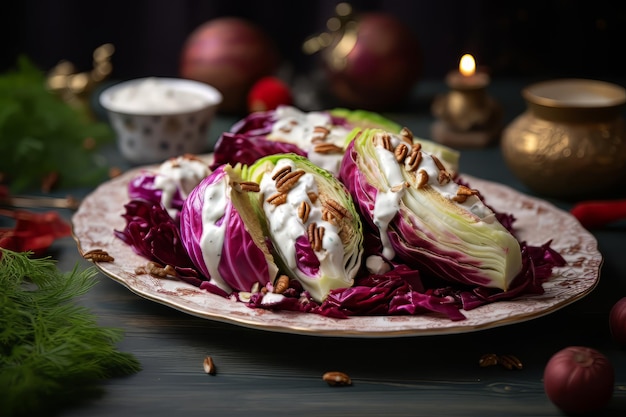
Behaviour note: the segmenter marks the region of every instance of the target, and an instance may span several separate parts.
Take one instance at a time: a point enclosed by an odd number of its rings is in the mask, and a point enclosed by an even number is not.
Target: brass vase
[[[617,188],[622,189],[626,175],[626,131],[622,112],[626,103],[626,90],[617,85],[601,81],[581,79],[561,79],[532,84],[521,91],[527,106],[526,111],[513,120],[502,132],[501,149],[506,163],[515,175],[534,192],[545,196],[571,198],[581,198],[607,192]]]

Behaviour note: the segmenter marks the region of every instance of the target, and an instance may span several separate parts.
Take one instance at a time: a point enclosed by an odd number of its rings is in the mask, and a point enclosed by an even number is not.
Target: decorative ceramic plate
[[[122,230],[125,226],[123,205],[128,202],[127,185],[143,168],[137,168],[100,185],[95,191],[86,197],[73,217],[73,233],[81,253],[96,249],[104,249],[114,258],[113,262],[96,262],[97,267],[105,274],[127,287],[138,295],[199,317],[269,331],[325,336],[350,337],[389,337],[446,334],[468,332],[526,321],[551,313],[587,295],[598,283],[602,258],[597,248],[597,241],[572,215],[546,202],[520,193],[506,186],[465,175],[462,177],[484,195],[488,204],[498,210],[514,214],[518,237],[531,245],[541,245],[552,239],[552,246],[568,261],[565,267],[555,268],[553,276],[544,284],[545,294],[522,296],[513,300],[496,302],[463,312],[467,320],[452,321],[445,317],[432,314],[409,316],[356,316],[345,319],[334,319],[315,314],[284,311],[273,311],[251,308],[244,304],[209,293],[194,286],[177,280],[156,278],[146,274],[136,275],[135,269],[148,263],[146,259],[134,253],[130,247],[114,236],[113,229]]]

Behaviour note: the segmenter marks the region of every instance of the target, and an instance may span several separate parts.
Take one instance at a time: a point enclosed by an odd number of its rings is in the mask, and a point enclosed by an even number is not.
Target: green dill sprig
[[[27,415],[64,406],[84,399],[89,394],[97,392],[97,383],[104,379],[136,373],[141,369],[140,363],[133,355],[119,351],[114,345],[123,338],[122,329],[99,326],[96,317],[86,307],[78,305],[75,299],[90,290],[95,284],[96,268],[80,270],[76,266],[70,273],[62,273],[57,269],[55,261],[49,258],[31,258],[31,253],[20,253],[0,248],[0,393],[0,415],[5,416]]]

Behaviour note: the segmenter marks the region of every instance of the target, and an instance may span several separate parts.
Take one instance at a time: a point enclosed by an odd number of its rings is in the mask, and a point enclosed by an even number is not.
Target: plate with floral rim
[[[163,279],[135,272],[148,262],[113,234],[114,229],[121,230],[125,227],[124,206],[128,201],[127,184],[142,171],[153,167],[137,167],[102,184],[86,196],[72,218],[73,235],[81,254],[96,249],[104,250],[115,259],[111,262],[94,262],[100,271],[142,297],[198,317],[266,331],[333,337],[390,337],[434,335],[464,333],[527,321],[552,313],[588,295],[598,284],[603,259],[597,247],[597,240],[569,213],[545,201],[519,192],[505,185],[462,174],[463,179],[481,192],[488,204],[497,210],[513,214],[516,218],[515,225],[517,237],[531,245],[541,245],[551,240],[551,247],[559,252],[566,261],[566,265],[554,269],[553,274],[544,285],[545,293],[540,295],[524,295],[512,300],[494,302],[468,311],[462,310],[466,320],[452,321],[444,316],[433,314],[383,316],[355,316],[345,319],[330,318],[316,314],[251,308],[247,304],[213,294],[187,283],[173,279]]]

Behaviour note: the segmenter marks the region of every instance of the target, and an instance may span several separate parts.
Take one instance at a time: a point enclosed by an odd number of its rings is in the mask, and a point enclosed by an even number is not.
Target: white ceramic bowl
[[[175,78],[150,77],[130,80],[112,86],[103,91],[99,98],[100,103],[107,113],[110,123],[117,135],[118,148],[123,157],[133,164],[146,164],[157,163],[186,153],[199,154],[207,151],[209,147],[209,129],[217,109],[223,98],[217,89],[207,84],[197,81]]]

